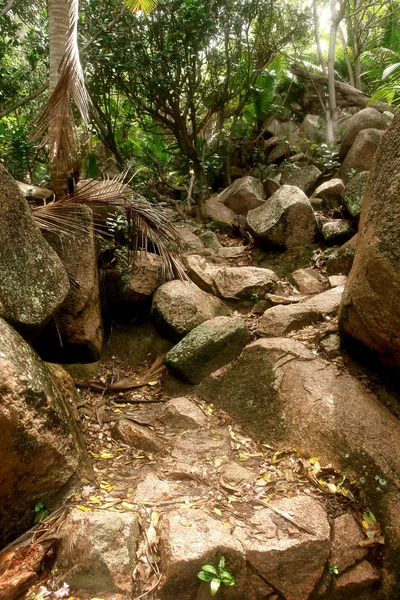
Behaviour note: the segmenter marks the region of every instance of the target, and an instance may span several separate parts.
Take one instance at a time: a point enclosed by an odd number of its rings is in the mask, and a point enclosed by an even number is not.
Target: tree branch
[[[6,14],[16,5],[22,1],[20,0],[9,0],[9,1],[0,11],[0,17],[1,17]]]
[[[49,82],[47,80],[46,84],[28,96],[21,99],[11,106],[1,111],[0,112],[0,120],[6,116],[21,106],[31,101],[39,96],[48,89]]]

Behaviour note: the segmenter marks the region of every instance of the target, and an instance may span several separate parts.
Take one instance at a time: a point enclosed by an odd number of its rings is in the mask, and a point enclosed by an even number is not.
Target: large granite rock
[[[354,142],[346,156],[339,171],[339,176],[347,183],[351,177],[350,173],[352,170],[363,171],[370,171],[372,168],[376,151],[384,132],[382,130],[374,129],[364,129],[359,132]]]
[[[136,259],[136,263],[130,267],[128,271],[124,272],[119,269],[110,269],[105,271],[105,285],[107,304],[107,308],[113,317],[117,319],[122,317],[131,316],[137,312],[143,305],[146,306],[150,303],[154,292],[162,283],[164,279],[163,277],[162,258],[158,255],[153,253],[142,251],[138,251]]]
[[[264,203],[265,197],[263,186],[259,180],[251,176],[247,176],[236,180],[218,196],[218,201],[222,203],[236,214],[246,214],[250,210],[256,208]]]
[[[218,200],[218,195],[213,195],[206,199],[202,208],[204,218],[212,223],[214,227],[221,231],[228,231],[232,230],[236,216],[234,212]]]
[[[0,163],[0,316],[12,325],[28,340],[32,340],[53,316],[65,299],[69,290],[69,281],[65,268],[55,252],[44,239],[33,219],[31,211],[17,184]]]
[[[293,186],[284,185],[262,206],[249,212],[247,216],[247,227],[250,233],[259,245],[267,249],[274,248],[289,248],[309,244],[314,241],[317,231],[317,224],[312,207],[306,195],[300,189]]]
[[[173,348],[168,353],[165,358],[165,364],[175,376],[190,383],[199,383],[203,378],[232,360],[239,354],[249,340],[249,334],[246,324],[240,317],[216,317],[205,322],[194,329]]]
[[[356,234],[351,239],[331,253],[328,259],[326,269],[329,274],[334,275],[348,275],[351,269],[354,259],[356,244],[358,235]]]
[[[296,286],[300,294],[309,295],[317,294],[328,290],[330,286],[328,277],[323,273],[317,269],[311,268],[307,268],[305,269],[299,269],[292,273],[290,280],[291,283]]]
[[[282,175],[282,184],[289,185],[297,187],[300,189],[308,196],[314,191],[317,181],[321,174],[321,172],[316,166],[312,165],[308,165],[295,169],[290,172],[284,177]]]
[[[322,123],[321,117],[317,115],[307,114],[304,119],[301,125],[301,129],[304,133],[306,138],[312,142],[320,143],[325,141],[324,130]]]
[[[323,316],[321,312],[305,307],[303,302],[298,304],[277,305],[270,308],[265,311],[261,319],[257,330],[257,334],[263,337],[281,337],[291,332],[296,331],[323,320]]]
[[[268,165],[282,162],[284,159],[290,156],[290,146],[289,141],[285,140],[280,142],[274,147],[272,149],[268,156],[267,161]]]
[[[276,288],[278,284],[279,278],[272,270],[266,268],[250,267],[230,267],[217,265],[210,263],[203,257],[196,255],[191,255],[186,258],[186,263],[190,278],[203,290],[224,299],[243,300],[254,300],[264,296],[268,292],[273,292]]]
[[[322,235],[326,244],[329,245],[338,245],[342,244],[350,239],[356,234],[350,222],[344,219],[334,219],[327,222],[323,224],[322,229]]]
[[[340,202],[343,193],[345,189],[344,182],[339,178],[335,178],[320,184],[322,185],[318,186],[314,193],[315,196],[324,200],[336,200]]]
[[[250,519],[255,535],[236,529],[235,534],[245,547],[248,566],[260,577],[282,595],[285,600],[308,600],[322,575],[330,551],[330,527],[325,510],[318,501],[303,495],[293,498],[285,498],[273,501],[272,506],[278,510],[291,515],[298,523],[306,523],[314,535],[303,532],[298,535],[291,535],[287,528],[287,524],[282,520],[269,508],[262,509],[254,513]]]
[[[307,298],[300,303],[305,308],[319,312],[326,316],[335,316],[338,312],[344,289],[343,286],[337,286],[326,291]]]
[[[208,398],[214,405],[227,411],[251,435],[264,438],[281,446],[289,444],[310,455],[317,456],[325,463],[329,462],[342,473],[352,478],[357,474],[360,482],[360,489],[368,505],[380,523],[387,541],[383,572],[385,593],[381,598],[389,599],[397,597],[400,589],[400,566],[397,558],[400,548],[400,518],[398,508],[400,480],[400,422],[379,401],[377,397],[363,384],[320,358],[302,344],[287,338],[263,338],[248,345],[237,360],[218,377],[212,376],[199,387],[197,393],[199,397]]]
[[[221,522],[203,510],[189,508],[185,510],[174,510],[164,515],[160,523],[160,553],[163,565],[163,575],[157,595],[164,600],[190,600],[196,597],[196,592],[200,583],[196,575],[201,569],[202,565],[211,563],[217,566],[220,557],[224,556],[226,560],[226,569],[235,576],[235,585],[229,589],[229,597],[233,600],[243,600],[246,596],[247,583],[246,579],[246,560],[244,550],[241,544],[228,530]],[[206,587],[210,588],[207,582]]]
[[[139,526],[138,515],[134,513],[119,513],[104,511],[84,512],[74,509],[69,515],[60,532],[61,543],[57,553],[55,568],[65,574],[63,580],[72,588],[84,590],[92,595],[113,594],[117,593],[131,596],[133,589],[133,571],[137,561],[136,553],[139,536]]]
[[[373,171],[370,176],[364,196],[355,257],[345,290],[341,307],[340,324],[343,333],[357,340],[378,353],[389,364],[400,366],[400,273],[399,269],[400,259],[400,177],[400,114],[396,113],[391,126],[385,134],[379,149]]]
[[[228,316],[231,312],[229,308],[220,300],[214,296],[203,291],[195,285],[189,282],[184,282],[176,280],[167,282],[160,286],[154,295],[152,305],[152,313],[157,325],[162,333],[164,333],[173,340],[177,341],[181,339],[193,329],[205,321],[218,316]]]
[[[342,161],[346,156],[360,131],[367,129],[385,130],[388,125],[388,119],[382,114],[372,107],[368,107],[361,110],[350,118],[345,127],[339,152],[339,157]]]
[[[272,292],[276,289],[279,279],[277,275],[272,271],[268,269],[253,267],[221,267],[217,269],[213,277],[213,281],[217,295],[224,299],[248,300],[263,297],[266,292]]]
[[[69,222],[79,228],[79,234],[72,236],[45,232],[45,238],[56,252],[64,265],[73,283],[70,288],[70,292],[55,317],[57,325],[57,337],[61,339],[59,362],[95,362],[100,358],[103,341],[103,331],[97,260],[98,256],[98,245],[93,226],[93,212],[88,206],[78,205],[69,209]]]
[[[69,400],[76,400],[74,386],[60,385],[58,377],[44,364],[30,347],[4,320],[0,319],[0,418],[2,425],[2,433],[0,441],[0,499],[2,509],[0,513],[0,547],[33,525],[35,505],[41,500],[49,507],[53,506],[83,477],[91,477],[91,470],[83,439],[77,425]],[[64,373],[64,379],[69,377]]]
[[[363,171],[350,180],[343,195],[343,201],[346,208],[350,215],[353,219],[359,220],[361,212],[361,206],[363,197],[367,184],[369,176],[369,171]]]

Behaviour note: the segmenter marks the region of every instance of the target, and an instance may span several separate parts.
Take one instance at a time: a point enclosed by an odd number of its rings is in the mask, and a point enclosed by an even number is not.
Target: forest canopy
[[[77,145],[73,163],[74,178],[98,177],[110,163],[116,172],[127,170],[134,186],[151,201],[157,201],[167,190],[179,197],[192,186],[201,200],[213,188],[230,183],[231,168],[241,161],[257,169],[258,140],[264,135],[273,119],[301,122],[307,113],[320,114],[326,124],[328,141],[334,143],[337,132],[337,107],[351,109],[351,102],[344,97],[336,98],[334,81],[349,84],[356,91],[394,108],[400,99],[400,2],[345,0],[338,2],[319,0],[159,0],[151,10],[132,10],[119,0],[84,0],[80,3],[77,39],[85,83],[91,103],[90,120],[85,127],[74,105],[71,113],[77,125]],[[3,0],[0,10],[0,159],[17,179],[29,183],[48,186],[50,177],[48,145],[33,141],[32,135],[38,115],[49,97],[49,79],[55,47],[53,11],[60,3],[68,19],[68,4],[56,1]],[[59,25],[68,34],[68,20]],[[136,8],[150,8],[140,3]]]

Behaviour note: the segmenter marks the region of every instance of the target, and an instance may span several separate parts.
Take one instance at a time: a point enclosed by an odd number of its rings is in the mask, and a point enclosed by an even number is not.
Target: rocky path
[[[143,388],[113,396],[82,390],[80,410],[84,432],[94,461],[95,481],[88,483],[72,501],[73,509],[63,527],[64,534],[56,565],[59,574],[47,586],[59,589],[66,578],[74,597],[139,597],[145,593],[148,598],[192,598],[200,584],[196,576],[202,564],[225,557],[227,569],[234,575],[237,584],[228,592],[231,598],[307,598],[316,587],[321,598],[331,588],[338,594],[371,586],[379,580],[376,551],[368,556],[368,545],[373,546],[380,534],[377,523],[368,529],[354,484],[329,465],[321,465],[317,457],[304,457],[294,448],[280,448],[248,437],[225,412],[195,398],[186,397],[169,399],[162,391],[162,375]],[[122,372],[117,362],[103,364],[99,385],[119,376],[141,381],[144,373]]]
[[[223,585],[217,597],[279,600],[373,598],[379,582],[384,539],[377,521],[360,497],[360,472],[350,478],[316,456],[303,454],[293,445],[274,441],[275,436],[249,435],[238,420],[206,399],[209,380],[223,380],[228,365],[210,376],[206,362],[197,386],[186,382],[177,381],[163,365],[164,354],[177,348],[158,335],[152,324],[145,323],[133,329],[121,326],[111,333],[106,361],[93,367],[69,368],[81,393],[77,411],[93,462],[95,476],[68,503],[68,515],[60,530],[61,543],[51,575],[35,593],[55,597],[65,589],[74,598],[173,600],[210,598],[209,584],[196,578],[203,564],[217,565],[222,556],[236,583],[230,588]],[[231,302],[230,316],[215,318],[242,321],[248,331],[244,344],[262,339],[265,329],[308,348],[312,356],[323,356],[340,373],[349,370],[340,351],[336,314],[344,279],[315,271],[298,273],[303,292],[311,285],[315,294],[304,294],[283,278],[275,294],[268,292],[262,301],[254,291],[252,301]],[[184,289],[197,306],[195,316],[181,300],[180,310],[165,313],[183,284],[163,284],[168,292],[165,303],[159,291],[153,302],[158,308],[158,318],[177,331],[193,326],[188,324],[204,306],[206,293],[193,286]],[[240,294],[253,274],[250,254],[247,248],[225,245],[232,257],[222,257],[222,268],[248,270],[243,278],[225,279],[227,294]],[[221,260],[206,252],[207,260],[214,260],[214,267],[205,265],[204,255],[188,254],[188,260],[206,280],[207,271],[221,264]],[[239,350],[231,340],[235,353],[227,359],[240,370]],[[255,363],[254,380],[261,376]],[[225,244],[232,239],[221,236]],[[264,286],[264,281],[250,284]]]

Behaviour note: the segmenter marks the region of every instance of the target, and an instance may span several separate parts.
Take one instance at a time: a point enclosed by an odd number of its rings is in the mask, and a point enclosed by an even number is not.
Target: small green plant
[[[211,565],[203,565],[201,571],[197,575],[199,579],[203,581],[210,582],[210,590],[211,596],[215,596],[217,593],[222,583],[228,586],[232,586],[236,584],[233,576],[225,570],[225,558],[221,557],[218,565],[218,569]]]
[[[40,501],[35,506],[35,517],[34,522],[35,524],[46,518],[50,513],[50,510],[45,506],[44,502]]]
[[[340,574],[339,573],[338,566],[330,562],[329,565],[328,569],[329,573],[331,576]]]
[[[353,168],[347,172],[347,174],[348,176],[352,178],[353,178],[359,174],[360,173],[359,169]]]
[[[291,144],[290,149],[291,153],[293,154],[297,154],[301,153],[301,149],[300,146],[292,145]]]
[[[317,153],[316,158],[318,165],[322,170],[324,172],[329,172],[338,169],[340,166],[339,156],[334,145],[322,143],[317,149]]]

